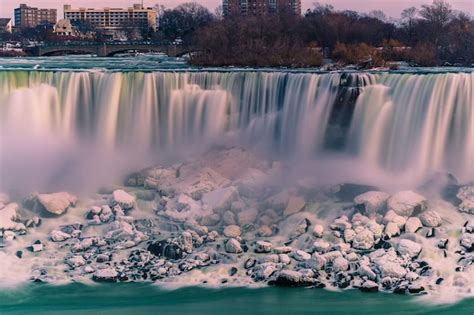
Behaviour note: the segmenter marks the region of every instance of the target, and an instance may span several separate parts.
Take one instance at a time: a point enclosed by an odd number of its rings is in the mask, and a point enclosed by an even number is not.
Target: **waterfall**
[[[149,154],[190,146],[208,146],[232,136],[238,138],[241,144],[260,147],[281,155],[305,159],[333,153],[350,157],[379,169],[408,174],[421,177],[435,171],[449,171],[466,180],[474,180],[474,73],[432,73],[426,74],[404,73],[331,73],[244,71],[212,72],[201,71],[179,72],[102,72],[26,71],[0,71],[0,123],[3,169],[9,168],[8,161],[14,160],[18,144],[23,144],[21,152],[34,161],[40,143],[52,143],[61,147],[91,147],[101,154],[127,151],[130,155]],[[28,152],[28,145],[33,142],[34,151]]]

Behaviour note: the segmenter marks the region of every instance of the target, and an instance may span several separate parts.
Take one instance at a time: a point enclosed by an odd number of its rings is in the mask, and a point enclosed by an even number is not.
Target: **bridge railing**
[[[173,45],[170,41],[131,41],[123,42],[119,41],[115,42],[94,42],[72,41],[68,41],[66,42],[46,42],[36,46],[39,47],[46,47],[69,46],[180,46],[178,45]]]

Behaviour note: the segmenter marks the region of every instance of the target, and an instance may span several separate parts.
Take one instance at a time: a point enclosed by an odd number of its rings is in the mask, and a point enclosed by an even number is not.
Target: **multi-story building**
[[[72,8],[71,5],[64,5],[64,18],[73,21],[86,21],[92,24],[98,29],[111,33],[122,30],[125,28],[134,27],[143,29],[146,28],[151,28],[155,29],[157,24],[157,15],[155,10],[151,8],[145,8],[140,4],[134,4],[133,7],[125,8],[108,8],[108,7],[99,9],[95,8]]]
[[[13,29],[12,20],[9,18],[0,18],[0,34],[3,33],[12,33],[12,27]]]
[[[286,11],[296,15],[301,15],[301,0],[223,0],[223,12],[225,16],[260,16],[274,13],[278,12],[282,12]]]
[[[15,20],[15,27],[25,28],[26,27],[34,27],[40,24],[45,22],[55,24],[57,19],[57,9],[41,9],[33,7],[29,7],[28,5],[24,4],[20,4],[20,6],[14,10]]]

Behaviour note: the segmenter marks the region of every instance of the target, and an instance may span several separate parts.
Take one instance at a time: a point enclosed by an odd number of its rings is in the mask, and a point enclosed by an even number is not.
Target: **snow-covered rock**
[[[94,274],[93,275],[93,280],[99,282],[113,282],[117,281],[118,274],[116,270],[114,268],[110,267],[111,268],[100,269],[96,270]]]
[[[470,214],[474,214],[474,186],[464,186],[459,189],[456,196],[461,200],[461,204],[459,205],[459,209],[461,212],[465,212]]]
[[[392,209],[396,214],[407,217],[412,216],[415,212],[415,214],[421,212],[425,210],[427,205],[426,206],[427,201],[426,198],[412,191],[400,191],[393,195],[388,199],[388,209]]]
[[[50,233],[50,237],[53,242],[62,242],[70,238],[72,236],[62,231],[58,230],[54,230]]]
[[[0,230],[11,230],[15,231],[24,230],[25,226],[21,223],[15,221],[18,221],[19,217],[17,212],[19,207],[18,204],[14,203],[10,203],[5,206],[1,209],[0,210]]]
[[[135,204],[136,200],[135,196],[124,191],[124,190],[119,189],[112,192],[112,206],[118,205],[125,210],[128,210],[133,208]]]
[[[292,255],[293,258],[298,261],[306,261],[310,259],[312,255],[302,250],[297,250],[293,252]]]
[[[238,192],[237,188],[232,186],[224,188],[218,188],[214,190],[203,195],[202,199],[203,203],[208,205],[216,212],[222,212],[230,208],[232,202],[238,198]]]
[[[240,242],[233,238],[230,239],[229,238],[225,244],[225,248],[226,252],[231,253],[242,253],[243,251],[241,247]]]
[[[365,229],[359,233],[356,234],[353,239],[352,244],[355,249],[366,250],[367,250],[373,247],[374,243],[374,235],[370,230],[366,229]]]
[[[441,225],[442,221],[442,220],[439,214],[434,210],[427,210],[420,214],[419,217],[423,225],[427,227],[437,227]]]
[[[321,225],[319,224],[317,224],[313,226],[312,232],[315,237],[320,238],[323,236],[324,231],[324,227]]]
[[[255,252],[258,253],[269,253],[272,249],[272,243],[265,241],[257,241],[255,245]]]
[[[421,245],[417,243],[407,239],[401,239],[398,244],[397,249],[398,252],[402,255],[407,255],[412,258],[413,258],[419,255],[422,249]]]
[[[377,213],[381,213],[386,210],[387,205],[387,201],[390,195],[384,192],[378,191],[369,191],[360,195],[359,195],[354,198],[354,203],[357,209],[361,212],[369,216],[373,216]]]
[[[414,233],[423,226],[419,218],[417,217],[410,217],[406,220],[405,227],[405,231],[408,233]]]
[[[71,206],[75,206],[77,201],[77,197],[67,192],[55,192],[57,193],[45,194],[38,194],[37,199],[38,203],[48,212],[52,214],[59,215],[63,214]]]
[[[349,268],[349,263],[346,258],[341,257],[337,257],[333,262],[333,268],[334,272],[347,271]]]
[[[235,238],[240,236],[241,234],[241,230],[239,226],[235,225],[228,225],[230,226],[226,226],[223,233],[224,233],[224,236],[231,238]]]

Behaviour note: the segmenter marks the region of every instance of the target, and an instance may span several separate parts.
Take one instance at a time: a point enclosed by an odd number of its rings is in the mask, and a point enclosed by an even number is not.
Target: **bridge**
[[[90,43],[49,43],[45,45],[41,45],[25,48],[25,51],[31,55],[36,56],[65,55],[63,54],[89,54],[96,55],[100,57],[110,57],[120,53],[124,53],[132,51],[147,53],[150,52],[156,52],[163,53],[171,57],[179,57],[196,51],[195,47],[184,45],[176,45],[159,43],[145,42],[120,42]]]

